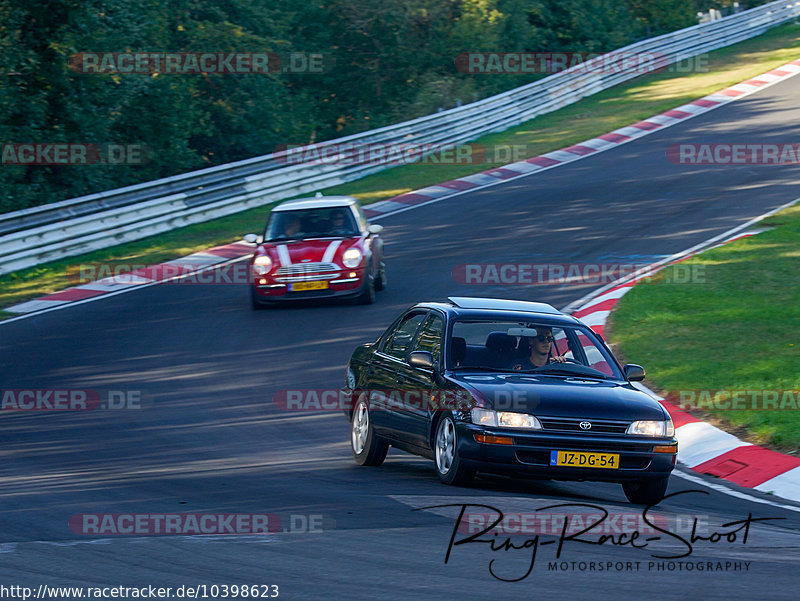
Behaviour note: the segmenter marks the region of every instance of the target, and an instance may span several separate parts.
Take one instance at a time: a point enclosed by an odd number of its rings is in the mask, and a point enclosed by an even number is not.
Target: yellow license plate
[[[315,290],[328,289],[328,281],[310,281],[308,282],[303,282],[295,283],[291,284],[291,291],[300,291]]]
[[[619,467],[619,454],[563,451],[551,451],[550,466],[557,466],[584,467],[615,469]]]

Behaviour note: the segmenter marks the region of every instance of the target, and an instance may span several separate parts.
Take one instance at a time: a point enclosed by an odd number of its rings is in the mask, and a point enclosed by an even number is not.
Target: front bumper
[[[272,276],[254,276],[253,290],[256,298],[265,302],[280,301],[305,300],[320,298],[328,298],[354,296],[362,291],[365,281],[366,270],[362,268],[346,269],[339,273],[327,273],[319,277],[319,281],[326,280],[328,285],[327,289],[298,291],[290,290],[292,281],[285,281],[290,278],[283,278],[284,281],[279,281]],[[302,279],[298,278],[298,282],[315,281],[313,275],[305,275]]]
[[[667,477],[675,466],[676,454],[653,451],[654,446],[678,444],[675,439],[665,438],[646,440],[637,437],[614,435],[579,435],[536,432],[491,428],[461,422],[456,424],[459,456],[461,460],[479,471],[507,473],[528,477],[561,480],[589,480],[618,482]],[[620,466],[615,469],[554,466],[549,465],[551,451],[569,451],[615,453],[620,455]],[[484,443],[476,441],[475,434],[513,438],[513,445]]]

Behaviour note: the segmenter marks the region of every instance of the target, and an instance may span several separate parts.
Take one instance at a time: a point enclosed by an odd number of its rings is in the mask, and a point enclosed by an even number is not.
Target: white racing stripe
[[[277,245],[277,250],[281,264],[281,266],[287,267],[292,264],[288,250],[287,246],[285,244]]]
[[[328,246],[321,260],[324,263],[328,263],[332,262],[336,252],[341,244],[343,240],[335,240]]]

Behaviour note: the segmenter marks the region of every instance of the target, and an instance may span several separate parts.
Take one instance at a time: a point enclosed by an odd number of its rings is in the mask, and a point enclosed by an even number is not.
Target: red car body
[[[375,301],[375,291],[383,289],[386,284],[386,274],[383,259],[383,242],[380,236],[381,226],[368,224],[356,200],[350,197],[317,197],[286,202],[273,209],[262,237],[250,262],[251,283],[251,297],[254,309],[283,301],[338,297],[354,297],[366,304]],[[244,238],[250,242],[259,240],[253,233]]]

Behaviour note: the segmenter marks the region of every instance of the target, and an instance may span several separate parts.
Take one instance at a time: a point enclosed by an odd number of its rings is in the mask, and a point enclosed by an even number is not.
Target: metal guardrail
[[[392,166],[389,162],[355,156],[343,163],[321,164],[317,161],[289,163],[285,151],[149,182],[0,215],[0,274],[138,239],[357,179]],[[584,63],[518,88],[456,108],[393,125],[313,145],[317,149],[380,145],[454,145],[473,140],[484,134],[504,130],[641,75],[637,70],[591,70],[591,63]],[[632,44],[609,54],[629,55],[635,53],[658,55],[657,66],[662,67],[759,35],[770,28],[800,16],[800,1],[780,0],[737,14]]]

